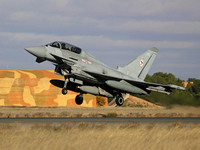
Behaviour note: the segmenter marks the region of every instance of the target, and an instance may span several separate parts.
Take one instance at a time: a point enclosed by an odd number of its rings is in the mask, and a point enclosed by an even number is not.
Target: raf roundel
[[[85,63],[86,63],[86,60],[82,58],[81,61]]]
[[[142,58],[140,58],[140,67],[143,67],[144,63],[144,59]]]
[[[87,61],[88,64],[91,65],[92,65],[92,62],[91,61]]]

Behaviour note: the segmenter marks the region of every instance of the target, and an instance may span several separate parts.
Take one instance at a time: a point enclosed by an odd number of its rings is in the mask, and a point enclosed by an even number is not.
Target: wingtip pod
[[[155,47],[150,48],[151,51],[158,53],[159,50]]]

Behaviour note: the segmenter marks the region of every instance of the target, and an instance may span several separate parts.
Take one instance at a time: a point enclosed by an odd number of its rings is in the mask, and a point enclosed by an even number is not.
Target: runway
[[[200,117],[195,117],[191,118],[187,117],[183,117],[171,118],[173,117],[167,118],[165,117],[161,118],[157,117],[153,118],[147,117],[149,118],[129,118],[119,117],[117,118],[0,118],[0,123],[20,123],[24,124],[41,123],[64,123],[71,122],[78,123],[82,122],[89,123],[100,123],[117,124],[131,122],[136,122],[140,124],[146,124],[150,123],[159,124],[167,124],[171,123],[180,122],[183,124],[189,124],[191,123],[200,124]]]

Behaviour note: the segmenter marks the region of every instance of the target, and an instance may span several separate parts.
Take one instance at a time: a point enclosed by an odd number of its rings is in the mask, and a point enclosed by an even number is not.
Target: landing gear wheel
[[[115,100],[117,105],[119,106],[123,105],[124,101],[124,97],[123,99],[122,95],[117,95]]]
[[[65,95],[67,94],[67,88],[63,88],[62,90],[62,94]]]
[[[65,75],[65,80],[63,89],[62,90],[62,94],[65,95],[67,94],[67,85],[68,81],[69,81],[67,77]]]
[[[75,99],[75,101],[77,105],[81,105],[83,102],[83,98],[82,94],[78,95],[77,95]]]

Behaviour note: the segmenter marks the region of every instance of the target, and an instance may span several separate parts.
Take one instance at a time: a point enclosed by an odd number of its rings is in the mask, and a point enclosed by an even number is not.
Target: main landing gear
[[[75,101],[77,105],[81,105],[83,102],[83,98],[82,94],[80,94],[76,96]]]
[[[67,85],[69,81],[70,80],[66,77],[65,76],[65,81],[64,85],[62,89],[62,94],[65,95],[66,95],[68,90],[67,89]],[[75,101],[77,105],[81,105],[83,102],[83,98],[82,93],[78,95],[77,95],[75,99]]]
[[[121,94],[117,94],[116,97],[115,101],[118,106],[119,106],[123,105],[124,101],[124,99]]]

